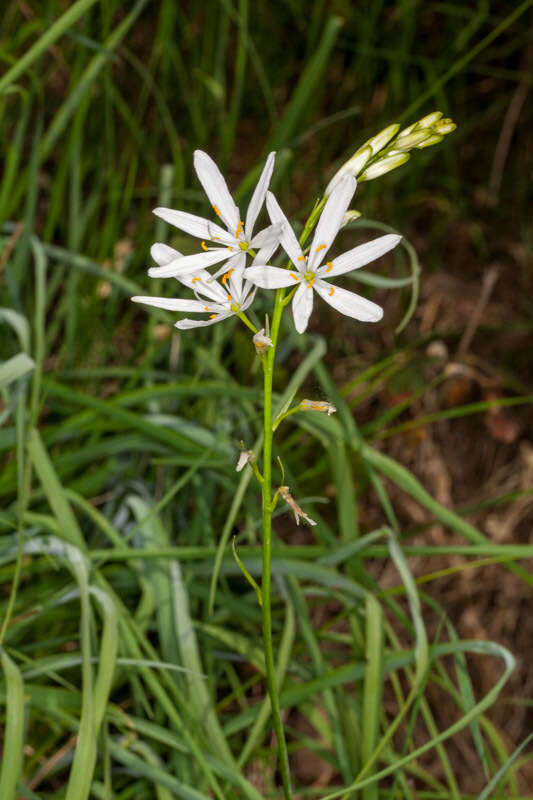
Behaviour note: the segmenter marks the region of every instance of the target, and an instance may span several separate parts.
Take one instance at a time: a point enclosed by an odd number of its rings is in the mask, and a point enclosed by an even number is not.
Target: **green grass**
[[[345,235],[347,242],[387,224],[405,233],[407,242],[387,275],[357,274],[369,295],[398,297],[382,334],[358,325],[356,334],[322,316],[305,339],[283,331],[274,403],[280,409],[292,395],[327,397],[339,409],[333,418],[301,412],[284,422],[275,446],[291,490],[319,525],[294,545],[294,526],[280,506],[274,519],[273,609],[276,667],[295,785],[299,796],[375,800],[526,798],[530,750],[527,729],[514,743],[489,714],[508,689],[515,658],[497,642],[461,639],[435,579],[496,565],[530,596],[532,544],[495,542],[464,513],[442,506],[383,444],[450,418],[469,419],[498,407],[531,405],[531,375],[505,353],[494,357],[507,394],[418,415],[419,401],[446,382],[445,367],[433,364],[430,381],[425,348],[433,336],[412,332],[421,260],[426,275],[455,269],[453,239],[462,235],[474,277],[510,243],[531,244],[525,122],[517,127],[496,207],[480,207],[476,190],[485,187],[501,124],[517,85],[531,81],[524,58],[533,3],[443,3],[262,2],[207,0],[202,4],[79,0],[75,3],[7,4],[1,22],[0,332],[2,344],[0,429],[1,725],[0,797],[77,800],[281,797],[269,716],[257,599],[231,553],[233,535],[243,565],[256,580],[260,574],[261,499],[248,471],[234,473],[240,441],[261,448],[261,379],[247,330],[232,321],[201,332],[173,334],[171,314],[145,312],[129,303],[131,294],[157,293],[146,276],[150,244],[159,237],[190,253],[192,242],[154,219],[149,210],[160,203],[203,213],[204,199],[191,169],[193,149],[205,148],[223,165],[239,200],[245,202],[267,151],[278,150],[274,187],[282,203],[303,221],[334,171],[366,139],[394,120],[409,123],[437,107],[458,122],[457,132],[384,178],[360,185],[355,205],[364,215]],[[397,507],[398,496],[407,497],[449,536],[447,545],[423,544]],[[531,333],[531,272],[526,260],[514,276],[513,331]],[[468,747],[477,789],[465,788],[461,748]],[[480,661],[494,663],[488,690],[476,682]],[[306,778],[298,766],[306,755],[326,780]],[[484,507],[514,502],[518,493],[485,498]],[[395,567],[394,585],[380,586],[380,567]],[[508,329],[489,320],[480,335],[497,337]],[[454,349],[464,331],[449,330],[441,337]]]

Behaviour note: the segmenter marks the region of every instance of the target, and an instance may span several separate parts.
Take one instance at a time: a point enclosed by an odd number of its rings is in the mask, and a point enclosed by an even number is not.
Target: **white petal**
[[[217,281],[213,281],[210,274],[205,270],[199,270],[184,276],[177,276],[177,280],[182,284],[193,290],[198,295],[202,295],[216,302],[224,303],[226,299],[226,293]]]
[[[219,313],[215,318],[206,320],[194,320],[186,318],[175,323],[175,327],[176,327],[182,330],[186,330],[201,327],[206,327],[215,324],[228,318],[233,315],[230,313]]]
[[[356,247],[348,251],[334,259],[331,263],[333,267],[323,266],[317,271],[320,277],[328,279],[332,277],[338,276],[359,268],[375,260],[397,246],[402,237],[394,234],[388,234]]]
[[[156,243],[151,246],[150,251],[153,260],[160,266],[164,266],[176,259],[182,257],[182,253],[163,243]]]
[[[313,288],[308,287],[304,282],[298,288],[292,300],[292,310],[295,326],[298,333],[302,333],[306,330],[309,318],[311,314],[313,306]]]
[[[215,211],[227,226],[231,233],[236,232],[239,222],[239,211],[233,200],[226,183],[220,171],[208,154],[200,150],[196,150],[194,154],[194,164],[199,179]]]
[[[261,265],[252,266],[245,270],[245,279],[262,288],[269,289],[276,289],[289,286],[294,286],[300,282],[301,278],[300,274],[294,271],[271,266]]]
[[[136,296],[131,298],[133,302],[171,311],[181,311],[185,312],[190,311],[204,311],[204,304],[197,300],[187,299],[172,299],[156,297],[142,296]]]
[[[266,203],[267,207],[272,223],[283,223],[283,227],[280,238],[280,244],[286,252],[293,263],[297,267],[304,262],[302,250],[297,240],[293,230],[278,203],[274,195],[268,191]]]
[[[273,240],[272,242],[261,247],[257,252],[256,256],[252,262],[252,266],[268,264],[268,263],[279,246],[279,237],[277,240]]]
[[[250,293],[251,285],[245,280],[244,287],[244,300],[242,303],[240,311],[244,311],[251,305],[255,298],[257,291],[257,287],[254,286]]]
[[[246,261],[246,257],[244,251],[230,260],[227,265],[229,270],[233,270],[229,276],[226,286],[227,289],[237,303],[242,303],[243,275]]]
[[[261,231],[252,238],[250,242],[250,246],[255,249],[264,247],[273,243],[279,245],[284,225],[281,223],[277,223],[272,225],[271,225]]]
[[[150,277],[175,277],[198,271],[221,261],[230,258],[232,254],[228,248],[215,248],[208,251],[187,256],[183,256],[163,266],[151,268],[147,271]]]
[[[343,314],[358,320],[368,322],[377,322],[383,317],[383,309],[376,304],[354,293],[337,286],[332,286],[324,281],[317,281],[314,286],[315,289],[320,296],[336,310]]]
[[[307,269],[312,270],[317,265],[322,263],[340,228],[345,214],[355,191],[357,183],[354,177],[349,174],[345,174],[338,181],[328,199],[318,222],[311,246]]]
[[[230,238],[224,229],[212,222],[202,217],[185,212],[161,207],[154,209],[153,213],[170,224],[185,232],[202,239],[213,239],[217,237],[226,244]]]
[[[265,199],[266,193],[268,189],[273,171],[275,158],[275,152],[271,152],[268,157],[258,182],[252,196],[247,210],[245,226],[245,234],[247,241],[252,238],[254,226]]]

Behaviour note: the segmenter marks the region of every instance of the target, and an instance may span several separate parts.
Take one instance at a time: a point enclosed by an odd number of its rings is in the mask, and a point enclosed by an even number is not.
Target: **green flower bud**
[[[409,153],[393,152],[369,166],[367,170],[360,176],[359,180],[362,181],[374,179],[398,167],[407,161],[410,157]]]
[[[423,149],[431,146],[438,143],[443,140],[444,136],[436,134],[429,136],[425,141],[418,145],[417,144],[417,149]]]
[[[417,122],[416,125],[417,129],[421,128],[424,129],[433,127],[443,116],[442,112],[433,112],[427,115]]]
[[[400,124],[391,124],[377,135],[366,142],[364,146],[369,146],[372,151],[372,155],[375,155],[383,149],[396,135],[400,128]]]

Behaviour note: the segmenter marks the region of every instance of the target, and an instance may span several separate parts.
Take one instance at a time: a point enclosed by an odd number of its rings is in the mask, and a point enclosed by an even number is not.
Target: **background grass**
[[[531,2],[291,2],[57,1],[42,3],[7,2],[1,21],[0,326],[2,346],[1,598],[3,751],[0,798],[279,798],[255,593],[244,580],[227,544],[235,534],[240,557],[253,575],[259,572],[260,502],[248,472],[234,473],[239,440],[252,447],[261,429],[259,374],[247,332],[230,322],[192,335],[174,332],[171,315],[134,308],[127,297],[172,289],[146,278],[149,245],[160,238],[189,253],[195,244],[150,215],[157,203],[204,213],[205,200],[191,169],[193,149],[205,148],[218,160],[240,201],[245,203],[266,152],[278,150],[274,187],[284,207],[303,218],[339,164],[364,140],[394,120],[409,123],[437,107],[458,122],[458,130],[439,146],[415,154],[407,166],[359,188],[355,205],[364,215],[342,238],[347,247],[370,236],[381,220],[404,234],[410,246],[378,269],[398,282],[360,287],[386,307],[379,327],[356,325],[320,308],[304,341],[286,328],[275,387],[280,405],[294,391],[335,402],[337,417],[297,414],[279,430],[278,449],[293,493],[318,523],[311,533],[296,528],[281,507],[276,518],[274,622],[280,693],[298,796],[382,798],[527,797],[533,781],[527,737],[531,729],[531,670],[526,647],[531,627],[531,326],[531,110]],[[409,326],[393,334],[409,306],[417,264],[422,267],[419,303]]]

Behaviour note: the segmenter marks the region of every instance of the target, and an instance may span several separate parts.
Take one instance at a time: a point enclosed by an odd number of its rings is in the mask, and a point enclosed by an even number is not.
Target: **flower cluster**
[[[186,212],[165,208],[155,208],[154,213],[168,223],[201,240],[201,251],[192,255],[184,255],[165,244],[157,243],[152,246],[151,254],[157,265],[147,271],[150,277],[174,278],[194,292],[194,299],[174,299],[144,296],[132,297],[134,302],[172,311],[204,314],[204,319],[181,319],[175,326],[184,329],[210,325],[246,311],[253,301],[258,287],[266,289],[289,288],[293,290],[292,309],[296,329],[300,333],[305,332],[312,311],[315,293],[341,313],[360,321],[378,321],[384,313],[378,305],[352,292],[335,285],[331,280],[374,261],[397,245],[402,237],[388,234],[327,260],[329,251],[339,230],[342,226],[357,184],[353,175],[346,173],[340,176],[323,207],[310,247],[303,250],[290,224],[273,194],[268,190],[274,166],[275,153],[269,155],[251,198],[244,221],[216,164],[205,152],[195,151],[194,164],[199,179],[221,224]],[[287,269],[272,266],[269,262],[280,245],[290,259]],[[265,201],[271,224],[254,235],[255,224]],[[263,339],[255,347],[264,348],[269,346],[268,336]],[[222,264],[212,275],[207,269]]]

